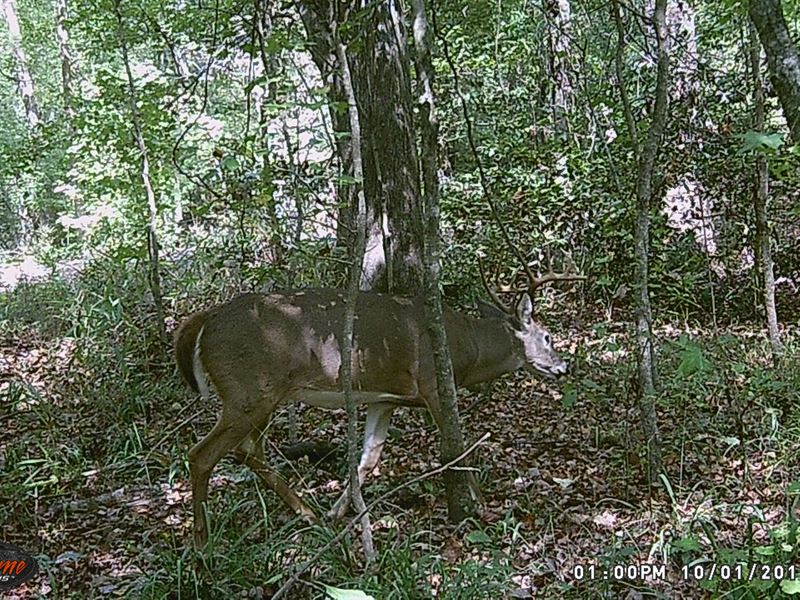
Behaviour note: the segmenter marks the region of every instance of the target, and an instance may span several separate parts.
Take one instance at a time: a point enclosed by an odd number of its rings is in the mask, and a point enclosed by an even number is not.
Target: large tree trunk
[[[159,249],[157,230],[158,214],[154,191],[150,177],[148,152],[145,141],[134,78],[130,64],[126,31],[119,0],[115,0],[113,7],[117,22],[117,33],[126,74],[129,94],[128,98],[134,135],[141,158],[141,169],[140,173],[147,200],[148,219],[147,224],[148,280],[156,312],[157,328],[160,340],[162,344],[162,350],[166,350],[168,343],[164,315],[160,276]]]
[[[424,210],[426,221],[424,261],[425,265],[425,300],[428,329],[431,339],[436,373],[440,415],[436,415],[441,437],[441,463],[447,464],[464,452],[464,441],[460,426],[457,398],[448,343],[442,315],[442,302],[439,284],[440,274],[440,220],[438,166],[438,122],[435,111],[433,88],[433,70],[430,53],[430,38],[424,0],[413,0],[414,22],[413,28],[415,41],[417,78],[420,97],[420,127],[422,135],[422,158],[421,162],[424,187]],[[467,478],[463,470],[447,470],[444,475],[448,502],[448,514],[451,521],[459,522],[473,512],[474,508],[468,492]]]
[[[419,178],[410,83],[410,68],[402,10],[397,0],[375,3],[363,1],[357,4],[359,9],[370,6],[349,23],[349,35],[358,37],[358,52],[349,56],[362,133],[361,146],[364,170],[364,188],[367,204],[367,236],[362,287],[414,294],[422,291],[422,219],[419,202]],[[331,67],[333,46],[325,12],[327,3],[313,0],[301,0],[299,6],[315,62],[330,86],[332,103],[342,103],[344,99],[341,77]],[[340,141],[337,150],[345,172],[352,161],[350,142]],[[331,113],[338,140],[349,132],[349,123],[339,115]],[[341,226],[347,236],[352,226],[352,218],[345,213]]]
[[[800,59],[797,48],[790,37],[780,0],[751,0],[749,4],[749,15],[758,32],[759,38],[767,56],[771,80],[779,98],[794,143],[800,143]]]
[[[667,43],[666,10],[667,0],[656,0],[653,15],[658,52],[655,100],[650,128],[639,159],[636,191],[637,203],[637,216],[635,234],[635,278],[637,287],[636,308],[636,326],[638,342],[638,355],[639,401],[643,428],[648,448],[649,481],[656,483],[661,470],[661,456],[655,404],[655,372],[656,360],[652,327],[652,313],[649,294],[649,251],[650,217],[653,195],[653,177],[659,148],[665,126],[669,83],[669,60]]]
[[[769,194],[769,174],[767,161],[763,153],[758,153],[756,160],[756,184],[754,194],[754,206],[756,226],[756,244],[758,252],[760,274],[770,343],[774,361],[783,351],[779,330],[775,300],[775,282],[770,240],[770,230],[767,215],[767,205]],[[756,131],[763,132],[765,124],[765,112],[763,87],[761,75],[761,49],[755,28],[751,23],[750,28],[750,60],[753,82],[754,106],[754,127]]]
[[[33,128],[39,124],[40,118],[38,104],[35,96],[33,79],[31,75],[26,54],[22,44],[22,34],[17,12],[16,0],[0,0],[0,5],[8,29],[10,41],[15,62],[15,75],[18,89],[23,105],[28,125]]]

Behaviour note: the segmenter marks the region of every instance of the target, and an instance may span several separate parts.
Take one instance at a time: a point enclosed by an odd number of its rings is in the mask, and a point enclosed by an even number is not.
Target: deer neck
[[[468,386],[492,380],[502,375],[519,369],[522,365],[521,361],[514,355],[514,336],[506,324],[500,319],[493,319],[489,318],[481,319],[466,317],[471,330],[472,350],[470,360],[465,361],[465,367],[460,374],[458,385],[463,386]]]

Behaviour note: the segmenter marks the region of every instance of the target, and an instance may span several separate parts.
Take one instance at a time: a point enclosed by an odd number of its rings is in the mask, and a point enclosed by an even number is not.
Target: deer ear
[[[530,324],[533,311],[533,306],[529,294],[523,293],[517,303],[516,308],[516,315],[521,324],[527,326]]]

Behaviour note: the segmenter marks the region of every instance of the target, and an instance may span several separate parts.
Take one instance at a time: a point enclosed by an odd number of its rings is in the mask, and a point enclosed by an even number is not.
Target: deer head
[[[501,318],[507,322],[518,342],[516,351],[521,363],[521,367],[530,372],[549,378],[557,378],[569,373],[569,363],[558,354],[553,347],[551,333],[533,319],[533,308],[532,295],[534,291],[545,284],[557,281],[571,281],[584,280],[585,276],[574,273],[555,273],[551,267],[545,276],[535,276],[525,261],[521,261],[529,281],[528,288],[518,294],[518,298],[513,310],[505,304],[487,282],[482,262],[479,257],[479,268],[482,282],[486,291],[493,300],[494,304],[478,301],[478,309],[483,318]]]

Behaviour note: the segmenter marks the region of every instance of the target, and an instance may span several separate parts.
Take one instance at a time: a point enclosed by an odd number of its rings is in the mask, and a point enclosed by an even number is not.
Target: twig
[[[280,600],[310,567],[314,565],[325,552],[343,538],[345,534],[351,530],[356,523],[360,521],[361,517],[368,512],[375,506],[390,496],[411,485],[451,468],[463,460],[472,453],[490,437],[490,432],[486,432],[474,443],[452,461],[426,472],[386,492],[368,504],[363,511],[352,518],[343,529],[302,565],[290,577],[273,596],[271,600]]]

